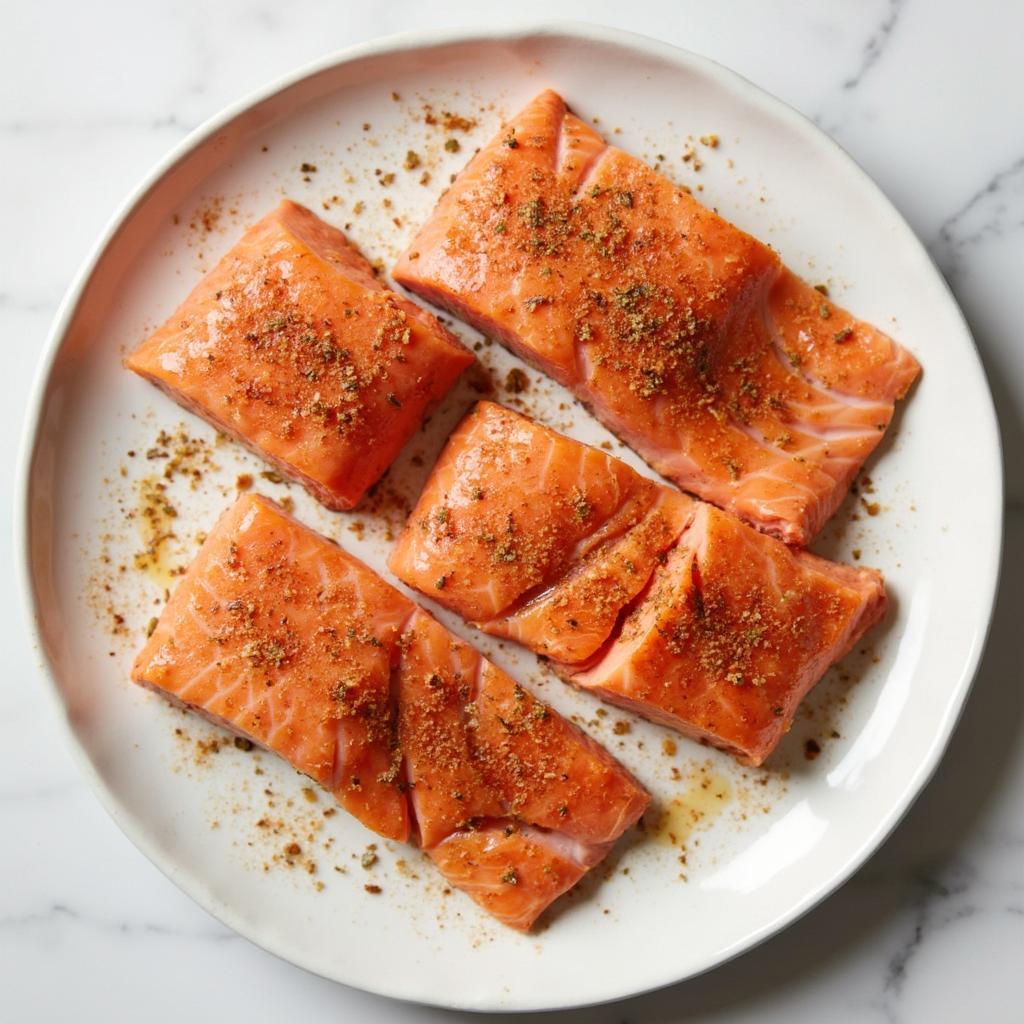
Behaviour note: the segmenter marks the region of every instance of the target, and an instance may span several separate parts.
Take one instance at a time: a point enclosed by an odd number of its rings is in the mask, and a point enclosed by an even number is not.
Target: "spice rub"
[[[647,807],[648,795],[608,754],[342,549],[295,521],[267,499],[247,492],[221,517],[171,597],[132,670],[133,679],[280,756],[328,790],[342,806],[375,832],[391,840],[417,839],[447,877],[505,923],[523,929],[600,859]],[[486,845],[483,861],[466,852]]]
[[[350,509],[382,474],[420,424],[426,408],[445,394],[474,358],[435,317],[381,285],[370,265],[339,232],[299,205],[286,200],[245,234],[160,328],[126,359],[126,365],[162,388],[176,400],[256,451],[284,474],[299,481],[329,508]]]
[[[491,401],[480,401],[451,435],[391,555],[389,566],[398,577],[491,634],[510,638],[561,662],[577,662],[592,655],[608,638],[624,606],[644,588],[658,558],[679,536],[696,506],[691,499],[644,477],[613,456],[577,442]]]
[[[806,552],[795,552],[774,538],[766,537],[710,505],[702,504],[663,566],[657,567],[648,593],[630,609],[610,643],[585,665],[558,668],[565,680],[700,741],[727,750],[744,764],[761,765],[790,727],[800,702],[831,665],[845,656],[863,634],[883,617],[886,603],[883,579],[875,570],[842,566]]]
[[[496,404],[481,401],[453,433],[393,551],[389,566],[398,577],[490,633],[510,638],[551,659],[562,678],[655,721],[726,750],[747,764],[761,764],[785,734],[804,695],[885,611],[883,578],[874,570],[849,568],[790,548],[721,511],[640,476],[616,458],[572,440]]]
[[[645,163],[604,142],[599,133],[569,112],[560,96],[547,90],[526,107],[463,170],[393,269],[397,281],[484,331],[570,389],[610,428],[668,479],[791,543],[806,544],[837,508],[852,480],[889,425],[896,400],[905,394],[920,370],[912,356],[879,330],[855,318],[783,267],[774,251],[725,221]]]

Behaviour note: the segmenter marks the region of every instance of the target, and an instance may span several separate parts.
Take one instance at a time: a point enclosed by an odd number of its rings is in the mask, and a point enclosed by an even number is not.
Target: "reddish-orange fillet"
[[[199,283],[175,313],[126,360],[126,365],[167,392],[172,398],[243,443],[309,489],[327,507],[343,510],[354,506],[391,463],[420,424],[426,409],[448,391],[474,357],[430,314],[382,285],[365,259],[341,233],[298,204],[286,200],[251,228]]]
[[[279,755],[322,786],[367,827],[389,839],[418,841],[450,881],[504,923],[523,930],[600,859],[645,810],[650,797],[608,753],[337,545],[297,522],[264,497],[246,494],[221,517],[172,596],[132,669],[132,679]]]
[[[765,537],[712,506],[703,504],[664,566],[656,569],[649,592],[629,610],[617,634],[595,658],[581,666],[560,666],[560,674],[570,682],[698,740],[729,751],[745,764],[759,765],[769,756],[790,726],[799,703],[830,666],[845,656],[862,635],[882,618],[886,604],[883,579],[878,571],[836,564],[807,552],[795,552],[773,537]]]
[[[479,402],[451,435],[390,558],[389,567],[401,579],[491,634],[514,639],[536,651],[561,662],[579,662],[595,653],[609,637],[624,606],[644,588],[658,558],[677,541],[697,505],[692,499],[644,477],[610,454],[579,443],[493,402]]]
[[[484,331],[571,390],[610,428],[669,480],[792,544],[806,544],[834,512],[859,469],[878,443],[920,368],[914,358],[884,333],[848,313],[784,267],[775,252],[698,203],[690,194],[636,158],[606,143],[594,129],[568,111],[561,97],[547,90],[527,106],[461,172],[393,269],[396,281]]]
[[[488,632],[513,639],[552,660],[561,676],[574,684],[694,738],[727,750],[746,763],[761,764],[786,732],[804,695],[884,613],[885,593],[881,574],[869,569],[854,569],[793,549],[713,507],[639,476],[622,462],[493,403],[480,402],[453,433],[393,551],[389,567],[400,578]]]

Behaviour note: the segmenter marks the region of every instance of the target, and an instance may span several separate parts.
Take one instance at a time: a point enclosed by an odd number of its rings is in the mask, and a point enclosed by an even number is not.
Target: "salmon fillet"
[[[703,504],[663,567],[656,569],[650,590],[627,614],[616,637],[588,664],[560,669],[565,680],[698,740],[729,751],[744,764],[762,764],[790,726],[799,703],[830,666],[840,660],[885,613],[886,596],[880,572],[836,564],[806,552],[795,552],[775,538],[765,537],[712,506]]]
[[[178,402],[254,450],[332,509],[350,509],[382,474],[418,427],[428,406],[445,394],[474,357],[430,314],[382,286],[368,263],[340,232],[300,205],[287,200],[251,228],[200,282],[173,315],[126,360],[126,366],[159,386]]]
[[[494,403],[480,402],[453,433],[391,554],[389,566],[398,577],[492,634],[510,638],[551,659],[565,680],[687,735],[730,751],[745,764],[760,764],[781,740],[805,694],[885,612],[885,592],[881,574],[869,569],[854,569],[790,548],[722,511],[639,476],[618,459],[572,440]]]
[[[491,634],[513,639],[560,662],[578,662],[590,657],[608,639],[624,606],[644,588],[658,557],[674,543],[693,514],[695,501],[640,475],[619,459],[566,437],[504,407],[487,401],[478,403],[451,435],[390,557],[389,566],[398,577]]]
[[[835,511],[858,470],[880,441],[893,416],[895,400],[903,397],[920,371],[914,358],[881,331],[855,318],[784,267],[775,252],[698,203],[691,195],[639,160],[606,143],[597,132],[567,110],[563,99],[549,89],[528,105],[463,170],[394,267],[394,280],[497,339],[576,394],[596,416],[669,480],[790,543],[805,545]]]
[[[546,907],[604,857],[617,838],[642,815],[650,797],[609,754],[341,548],[300,524],[263,496],[245,495],[221,517],[173,594],[132,669],[133,680],[276,753],[326,789],[368,828],[389,839],[418,841],[447,878],[505,924],[526,930]]]

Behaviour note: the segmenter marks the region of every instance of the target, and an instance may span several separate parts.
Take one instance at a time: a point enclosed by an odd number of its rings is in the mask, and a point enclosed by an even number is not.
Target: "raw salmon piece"
[[[410,834],[407,800],[400,783],[401,758],[391,694],[393,668],[398,660],[398,639],[415,606],[345,551],[294,521],[265,498],[245,494],[221,517],[173,594],[132,669],[133,678],[280,755],[332,793],[339,803],[368,827],[386,837],[403,840]]]
[[[426,408],[445,394],[473,358],[433,316],[384,287],[375,277],[369,264],[339,232],[299,205],[287,200],[247,231],[166,322],[128,358],[125,365],[164,389],[172,398],[253,449],[284,473],[302,483],[326,506],[339,510],[353,507],[390,464],[420,423]]]
[[[403,637],[403,661],[399,696],[401,745],[405,756],[412,801],[423,845],[429,848],[446,835],[477,820],[506,816],[596,846],[608,846],[642,814],[649,797],[605,750],[421,610],[416,612]]]
[[[920,368],[912,356],[881,331],[855,318],[783,267],[774,251],[722,219],[647,165],[607,143],[548,90],[534,100],[463,170],[393,269],[396,281],[496,338],[575,393],[609,427],[668,479],[793,544],[807,543],[839,505],[859,468],[878,443]]]
[[[710,505],[702,505],[664,566],[656,571],[651,587],[625,619],[618,635],[586,666],[563,667],[562,674],[568,681],[691,737],[729,751],[745,764],[760,765],[788,730],[800,701],[832,664],[839,660],[884,613],[886,601],[882,576],[876,571],[839,565],[805,552],[794,552],[778,540],[764,536]]]
[[[493,403],[481,402],[452,435],[392,553],[389,566],[399,578],[467,618],[484,631],[515,640],[551,659],[562,677],[649,718],[730,751],[746,763],[761,764],[788,728],[798,705],[813,685],[885,612],[885,591],[879,572],[849,568],[791,548],[715,508],[642,478],[619,460],[566,437]],[[488,726],[497,735],[530,701],[510,702],[507,696]],[[450,743],[460,736],[452,720],[442,727]]]
[[[508,926],[523,931],[528,930],[542,911],[561,895],[573,887],[587,872],[604,858],[608,847],[584,844],[557,833],[501,821],[482,824],[474,828],[454,832],[428,852],[432,860],[450,882],[464,891],[484,909]]]
[[[611,756],[342,549],[292,519],[266,498],[246,494],[220,519],[171,598],[131,672],[137,682],[286,758],[292,765],[321,784],[369,828],[390,839],[417,839],[451,881],[512,927],[527,929],[541,912],[607,853],[613,843],[645,810],[649,796]]]
[[[400,738],[412,805],[422,847],[431,848],[453,832],[484,818],[505,818],[506,806],[484,777],[474,755],[468,708],[473,701],[485,661],[476,649],[460,641],[421,610],[412,617],[403,638],[404,658],[398,695]]]
[[[399,728],[411,801],[420,841],[445,877],[510,927],[527,929],[548,905],[603,859],[618,837],[641,816],[649,801],[648,795],[606,751],[422,611],[416,611],[402,639],[403,658],[399,687]]]
[[[609,637],[623,607],[643,589],[659,556],[677,540],[696,507],[691,499],[641,476],[617,458],[566,437],[492,402],[480,402],[450,437],[388,562],[395,575],[491,634],[511,638],[558,661],[578,662],[592,655]]]

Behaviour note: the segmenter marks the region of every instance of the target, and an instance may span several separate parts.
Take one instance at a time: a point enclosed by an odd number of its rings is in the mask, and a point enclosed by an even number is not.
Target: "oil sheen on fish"
[[[565,680],[694,738],[727,750],[745,763],[760,764],[783,738],[804,695],[885,611],[882,575],[870,569],[853,569],[789,547],[727,513],[640,476],[620,461],[493,403],[480,402],[451,436],[392,552],[389,567],[402,580],[492,634],[513,639],[549,659]]]
[[[245,495],[221,517],[173,594],[131,671],[135,681],[276,753],[329,791],[345,809],[382,837],[418,842],[446,877],[506,925],[527,930],[543,910],[603,858],[617,838],[641,816],[650,798],[609,754],[341,548],[299,523],[263,496]]]
[[[598,650],[613,630],[622,608],[644,588],[660,555],[674,543],[693,514],[694,500],[642,476],[610,454],[577,442],[493,402],[479,402],[451,435],[390,558],[389,567],[398,577],[487,632],[519,641],[537,652],[563,662],[580,662]]]
[[[546,90],[528,105],[461,171],[392,271],[397,282],[486,332],[575,393],[598,418],[668,480],[792,544],[805,545],[836,510],[853,479],[888,427],[895,408],[920,371],[914,358],[880,330],[856,318],[784,267],[774,251],[700,204],[691,194],[636,158],[611,145],[567,108],[560,95]]]
[[[429,313],[381,285],[368,262],[341,233],[298,204],[286,200],[246,232],[163,325],[126,359],[126,365],[167,392],[171,397],[249,447],[310,490],[323,504],[336,509],[351,508],[384,472],[420,424],[425,410],[448,390],[474,357]]]

